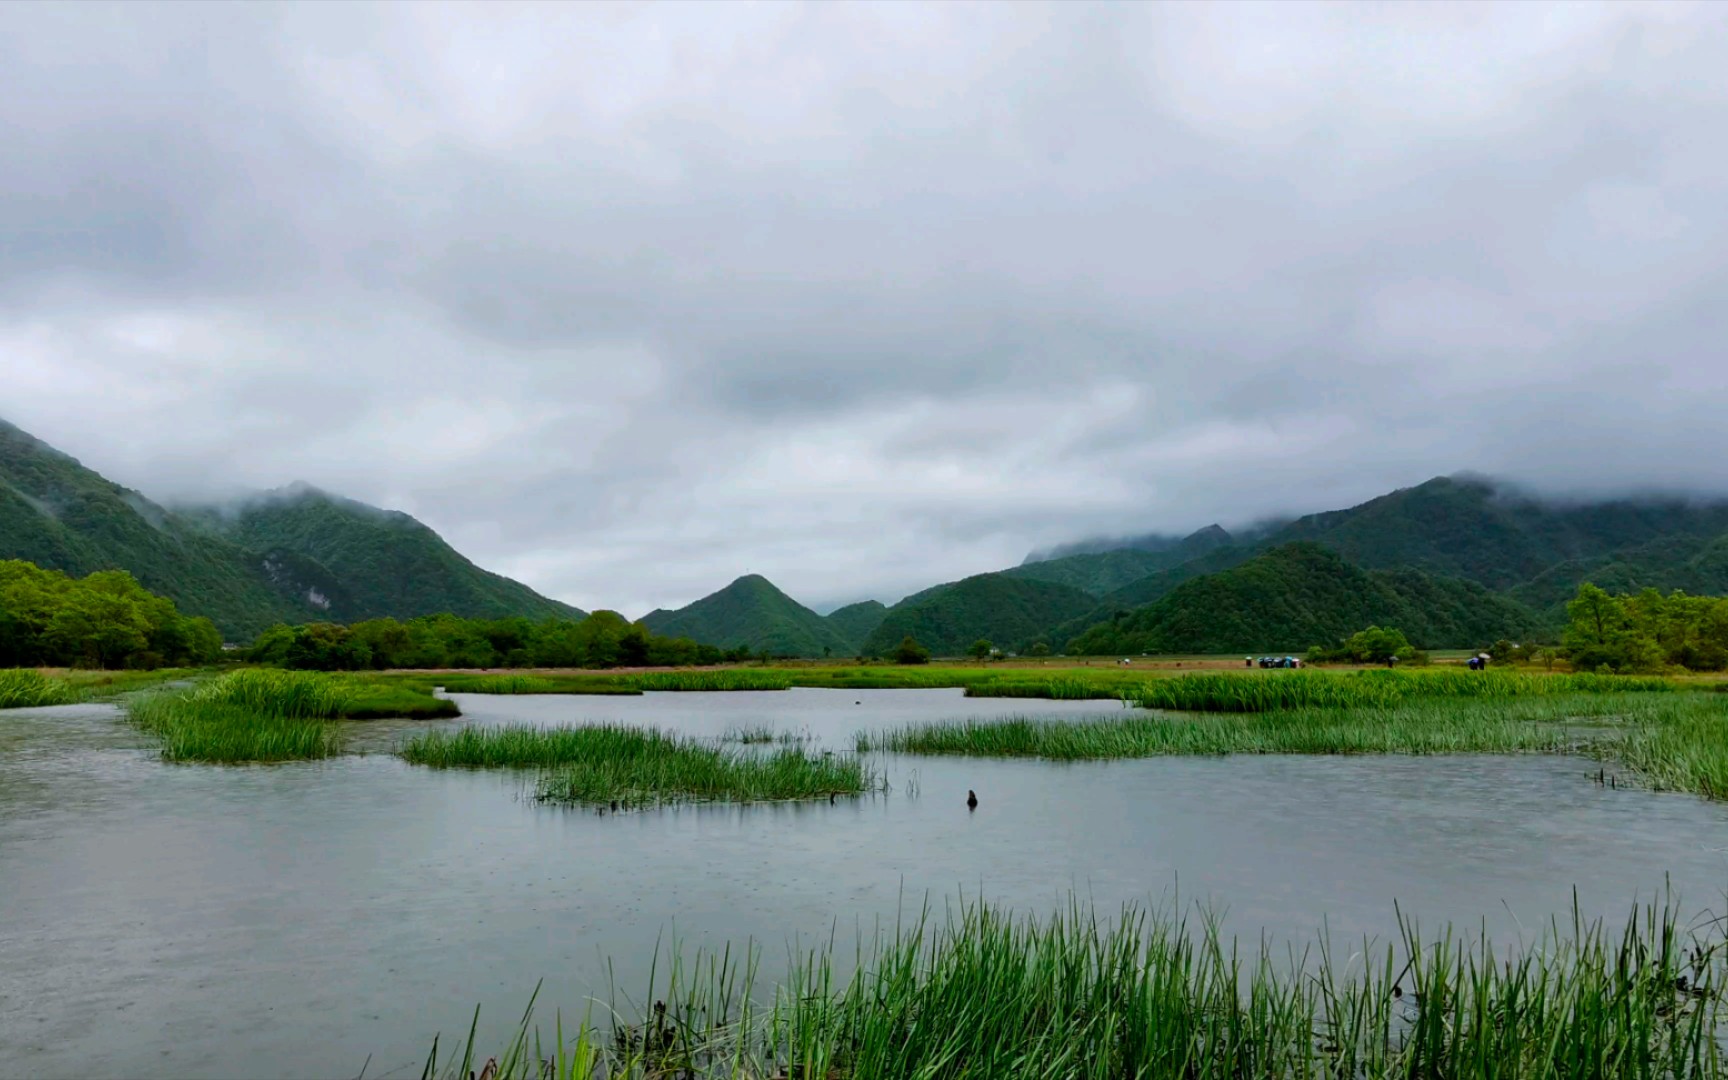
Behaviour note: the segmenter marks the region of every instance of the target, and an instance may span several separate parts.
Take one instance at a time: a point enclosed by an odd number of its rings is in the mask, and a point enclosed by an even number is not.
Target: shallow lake
[[[761,943],[768,971],[793,939],[854,941],[857,930],[966,895],[1045,915],[1077,890],[1107,913],[1124,903],[1216,903],[1236,934],[1310,942],[1324,923],[1341,943],[1395,931],[1394,900],[1428,926],[1451,920],[1510,941],[1578,902],[1587,915],[1618,918],[1671,883],[1686,913],[1720,909],[1728,875],[1728,808],[1687,797],[1597,787],[1592,762],[1555,757],[1231,757],[1076,764],[902,757],[881,759],[893,792],[838,804],[675,808],[615,815],[540,806],[524,799],[523,775],[416,769],[380,752],[319,763],[234,768],[165,765],[106,705],[0,712],[0,1072],[30,1076],[321,1077],[366,1076],[415,1076],[434,1032],[459,1037],[479,1002],[482,1033],[499,1042],[541,978],[541,1016],[581,1014],[588,994],[605,994],[609,956],[621,989],[636,996],[657,941]],[[463,724],[629,722],[716,736],[746,726],[805,733],[816,747],[849,750],[853,732],[932,718],[1118,714],[1117,703],[964,699],[958,691],[793,691],[769,693],[651,694],[640,697],[461,697]],[[353,725],[355,749],[383,751],[424,723]]]

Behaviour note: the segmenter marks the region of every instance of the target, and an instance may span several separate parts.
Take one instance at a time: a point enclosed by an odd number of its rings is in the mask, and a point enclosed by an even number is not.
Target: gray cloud
[[[128,484],[182,499],[304,481],[418,514],[479,561],[575,603],[631,611],[685,602],[751,570],[816,603],[880,596],[1015,562],[1028,549],[1092,533],[1175,530],[1334,507],[1437,474],[1472,469],[1552,490],[1728,490],[1716,434],[1728,407],[1721,322],[1728,291],[1728,20],[1716,5],[1266,6],[901,5],[159,6],[19,6],[0,11],[0,412]]]

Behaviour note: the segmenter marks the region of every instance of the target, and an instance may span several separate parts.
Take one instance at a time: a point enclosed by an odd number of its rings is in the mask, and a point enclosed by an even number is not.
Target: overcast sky
[[[677,606],[754,571],[819,607],[1012,565],[1030,549],[1098,533],[1169,531],[1342,506],[1435,475],[1471,469],[1555,490],[1728,490],[1728,6],[1478,4],[1433,6],[725,5],[153,5],[0,7],[0,414],[159,501],[224,495],[302,481],[419,516],[479,563],[585,608]]]

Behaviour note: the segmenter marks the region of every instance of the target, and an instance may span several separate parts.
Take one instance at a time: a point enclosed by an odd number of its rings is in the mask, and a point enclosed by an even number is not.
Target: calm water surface
[[[692,807],[603,816],[525,802],[521,776],[415,769],[383,754],[243,769],[165,765],[105,706],[0,712],[0,1073],[31,1076],[288,1077],[354,1076],[415,1076],[434,1031],[457,1035],[481,1002],[483,1031],[500,1040],[540,978],[543,1002],[580,1014],[587,994],[605,993],[608,956],[624,989],[634,991],[658,939],[674,936],[689,947],[755,939],[772,962],[794,938],[852,937],[907,908],[973,895],[1044,914],[1077,889],[1108,911],[1125,901],[1215,901],[1239,934],[1310,940],[1325,920],[1336,940],[1391,932],[1394,900],[1429,924],[1451,919],[1511,939],[1579,900],[1587,914],[1617,917],[1671,881],[1688,912],[1719,908],[1728,879],[1728,809],[1691,798],[1601,789],[1586,780],[1586,762],[1556,758],[1213,758],[1077,764],[914,758],[883,759],[895,792],[835,806]],[[652,694],[637,698],[462,696],[463,724],[631,722],[714,736],[747,724],[809,734],[818,746],[848,750],[853,731],[919,720],[972,716],[1113,714],[1115,704],[969,700],[956,691],[794,691],[774,693]],[[355,747],[383,751],[418,724],[355,725]],[[974,815],[963,806],[968,787],[982,799]]]

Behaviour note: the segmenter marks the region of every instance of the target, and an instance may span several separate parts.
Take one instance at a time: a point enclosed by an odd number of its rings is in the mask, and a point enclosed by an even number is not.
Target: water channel
[[[412,768],[383,752],[418,725],[392,721],[353,726],[354,755],[327,762],[233,768],[165,765],[109,705],[0,712],[0,1072],[39,1077],[334,1077],[416,1076],[433,1034],[462,1035],[478,1002],[483,1035],[501,1041],[539,979],[546,1013],[580,1014],[589,995],[606,993],[609,957],[620,989],[635,992],[656,946],[758,942],[771,968],[793,940],[840,939],[965,895],[1044,915],[1079,891],[1107,913],[1126,902],[1224,907],[1232,932],[1309,943],[1324,924],[1336,942],[1393,933],[1395,900],[1427,926],[1450,920],[1506,938],[1530,937],[1577,898],[1585,914],[1617,919],[1671,883],[1687,913],[1721,909],[1728,878],[1728,808],[1687,797],[1596,787],[1589,762],[1551,757],[1252,757],[1160,759],[1082,764],[898,757],[881,759],[893,791],[836,805],[690,806],[614,815],[536,805],[524,798],[524,775]],[[1109,714],[1117,704],[964,699],[958,691],[795,691],[627,696],[460,697],[463,724],[628,722],[714,736],[747,725],[803,733],[817,746],[848,752],[853,732],[930,718]]]

